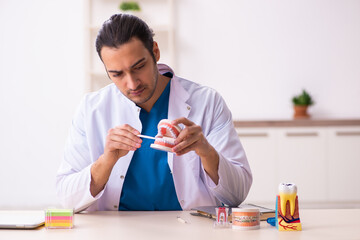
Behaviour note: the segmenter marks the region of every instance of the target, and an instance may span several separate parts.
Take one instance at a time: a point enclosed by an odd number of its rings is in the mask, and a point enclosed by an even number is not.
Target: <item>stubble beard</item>
[[[153,89],[150,89],[151,91],[148,96],[143,99],[135,100],[137,99],[131,99],[130,97],[127,97],[137,105],[145,103],[153,96],[157,86],[158,82],[159,74],[157,70],[157,66],[155,64],[155,70],[154,68],[155,74],[153,81],[155,84],[153,85]],[[145,88],[145,90],[148,89],[149,85],[141,85],[140,88]],[[128,96],[132,95],[129,93],[128,93]]]

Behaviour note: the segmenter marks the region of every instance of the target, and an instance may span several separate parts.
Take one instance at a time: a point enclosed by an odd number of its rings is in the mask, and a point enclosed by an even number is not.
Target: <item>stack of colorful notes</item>
[[[73,226],[73,217],[74,213],[73,209],[46,209],[45,212],[45,227],[48,228],[72,228]]]

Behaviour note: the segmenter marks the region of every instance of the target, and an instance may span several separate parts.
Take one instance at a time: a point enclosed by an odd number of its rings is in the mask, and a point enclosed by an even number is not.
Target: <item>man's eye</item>
[[[134,68],[136,69],[134,70],[139,70],[144,67],[145,64],[143,64]]]
[[[120,77],[121,75],[121,73],[116,73],[111,76],[115,77]]]

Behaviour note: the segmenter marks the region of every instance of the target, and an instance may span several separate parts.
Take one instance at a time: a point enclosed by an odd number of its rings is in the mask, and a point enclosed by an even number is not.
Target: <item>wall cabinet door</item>
[[[326,199],[327,195],[327,169],[328,165],[325,158],[326,146],[326,130],[319,128],[290,128],[288,129],[279,129],[278,156],[277,166],[276,166],[278,173],[277,180],[278,184],[281,182],[294,182],[298,187],[298,191],[299,199],[303,201],[317,201]]]
[[[340,128],[333,128],[329,129],[329,146],[327,150],[328,154],[327,156],[329,164],[328,176],[329,176],[328,184],[329,192],[329,199],[333,201],[360,201],[360,189],[359,185],[360,181],[360,127],[342,127]]]
[[[244,147],[253,175],[253,185],[246,201],[262,204],[274,202],[274,197],[278,192],[277,188],[280,182],[293,182],[297,184],[299,199],[305,203],[314,203],[325,202],[334,203],[338,202],[347,203],[359,203],[360,199],[360,188],[357,186],[360,182],[360,127],[294,127],[290,128],[237,128],[239,137]]]
[[[240,140],[245,150],[253,175],[253,183],[246,201],[254,203],[273,202],[275,201],[276,191],[277,186],[276,177],[278,174],[277,169],[275,164],[276,160],[276,149],[277,142],[276,131],[267,129],[237,129]]]

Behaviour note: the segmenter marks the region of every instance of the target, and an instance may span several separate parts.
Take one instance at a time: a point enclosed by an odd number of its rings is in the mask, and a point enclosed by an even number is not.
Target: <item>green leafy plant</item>
[[[312,98],[309,93],[305,90],[303,90],[301,94],[293,97],[292,100],[293,104],[296,105],[305,106],[309,106],[314,104],[314,102]]]
[[[139,11],[141,10],[139,4],[137,2],[131,1],[126,1],[128,2],[123,2],[119,5],[119,9],[123,11]]]

